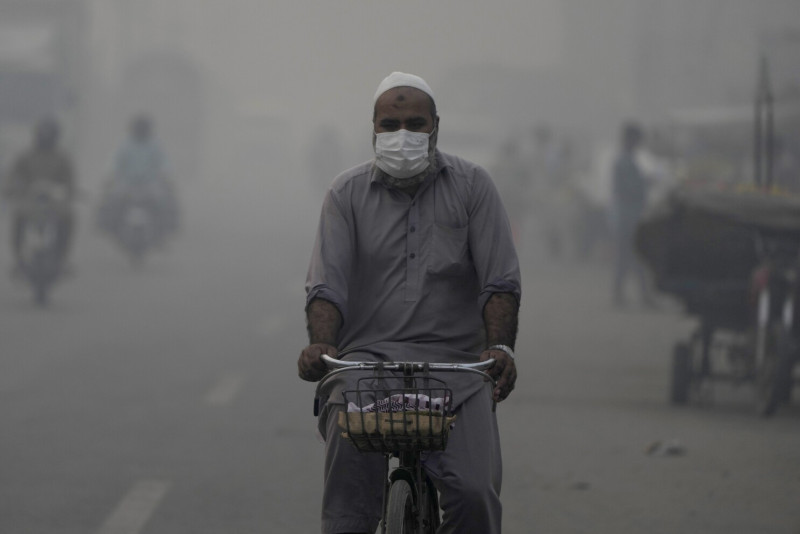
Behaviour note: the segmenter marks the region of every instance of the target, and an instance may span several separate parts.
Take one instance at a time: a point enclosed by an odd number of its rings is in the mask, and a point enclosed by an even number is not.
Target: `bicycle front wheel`
[[[413,497],[411,488],[407,481],[402,479],[397,479],[391,485],[387,504],[386,517],[386,530],[387,534],[408,534],[417,532],[417,524],[414,515]]]

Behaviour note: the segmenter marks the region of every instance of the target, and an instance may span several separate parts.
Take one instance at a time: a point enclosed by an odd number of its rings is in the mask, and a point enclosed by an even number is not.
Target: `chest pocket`
[[[450,227],[436,223],[433,227],[431,258],[428,269],[428,273],[446,275],[461,275],[470,269],[471,265],[468,243],[468,226],[458,227]]]

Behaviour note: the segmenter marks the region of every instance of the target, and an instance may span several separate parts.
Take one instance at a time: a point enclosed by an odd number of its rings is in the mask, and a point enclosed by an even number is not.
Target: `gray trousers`
[[[457,420],[450,434],[446,450],[429,454],[423,458],[424,467],[440,494],[440,505],[443,511],[443,521],[438,534],[500,534],[502,507],[499,499],[502,475],[502,464],[498,430],[495,414],[491,412],[491,401],[488,391],[484,389],[468,399],[456,410]],[[359,533],[373,533],[377,529],[381,513],[384,469],[384,456],[378,453],[362,453],[341,437],[341,431],[338,426],[338,412],[345,407],[337,404],[327,404],[319,419],[319,428],[326,440],[326,450],[322,515],[322,534]]]

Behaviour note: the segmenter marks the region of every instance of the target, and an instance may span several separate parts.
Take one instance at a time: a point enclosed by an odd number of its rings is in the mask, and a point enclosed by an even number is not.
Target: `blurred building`
[[[634,117],[650,126],[668,121],[676,114],[692,113],[699,120],[731,107],[744,111],[749,130],[761,56],[768,57],[777,99],[800,93],[800,12],[797,0],[771,0],[763,2],[748,0],[574,0],[559,3],[560,15],[553,20],[558,24],[560,37],[559,52],[549,63],[525,67],[521,64],[451,63],[443,74],[436,92],[446,97],[442,144],[464,146],[468,154],[484,164],[489,158],[484,154],[497,149],[497,140],[510,133],[527,131],[533,124],[544,122],[587,146],[616,142],[616,131],[621,122]],[[534,43],[519,43],[523,50]],[[494,147],[486,142],[494,138]]]
[[[585,83],[616,117],[635,116],[645,120],[657,120],[673,109],[745,104],[752,101],[756,89],[759,59],[762,54],[775,55],[775,74],[781,85],[799,85],[800,53],[780,51],[780,35],[789,35],[800,30],[800,13],[797,0],[771,0],[763,2],[748,0],[671,0],[667,2],[660,0],[574,0],[562,4],[565,11],[567,48],[566,63],[573,65],[579,76],[583,70]]]
[[[258,107],[276,111],[274,121],[296,129],[280,133],[296,147],[310,142],[309,120],[331,122],[361,111],[374,83],[391,68],[413,69],[430,79],[442,101],[443,129],[450,130],[441,142],[463,146],[478,159],[486,159],[483,136],[492,139],[543,121],[572,136],[594,139],[615,131],[620,121],[633,116],[647,122],[658,121],[675,109],[750,104],[754,93],[759,54],[773,54],[776,86],[797,84],[800,53],[780,50],[781,37],[798,32],[797,0],[569,0],[511,1],[495,6],[473,0],[463,0],[457,14],[448,5],[426,4],[429,14],[408,50],[382,37],[393,32],[372,23],[394,8],[380,3],[326,3],[248,0],[205,2],[195,0],[0,0],[0,122],[25,120],[45,108],[81,117],[79,129],[91,176],[103,172],[131,112],[153,112],[185,175],[195,174],[207,149],[225,140],[215,132],[235,130],[243,118],[237,115],[241,102],[259,101]],[[356,131],[344,142],[348,163],[355,163],[354,146],[362,147],[364,139]],[[449,15],[462,23],[443,30],[440,20]],[[466,39],[476,33],[492,39]],[[319,95],[320,84],[327,88],[327,94]]]
[[[167,151],[170,171],[178,182],[194,180],[201,171],[205,129],[207,80],[197,59],[197,52],[187,45],[187,26],[191,24],[196,5],[175,0],[87,0],[90,16],[91,84],[90,91],[93,104],[90,112],[91,132],[91,176],[98,181],[110,172],[113,155],[125,138],[131,116],[144,113],[153,119],[158,137]]]
[[[84,41],[89,18],[85,0],[0,0],[0,165],[6,166],[11,153],[19,149],[21,144],[27,143],[31,125],[43,116],[54,115],[65,123],[67,135],[65,141],[73,148],[80,146],[83,112],[87,103],[82,97],[86,83],[90,60]]]
[[[28,141],[31,124],[44,115],[56,115],[64,125],[65,143],[75,153],[82,181],[90,189],[109,172],[114,152],[124,138],[128,121],[133,114],[143,112],[152,115],[171,156],[170,160],[177,174],[188,176],[197,173],[197,163],[203,150],[203,130],[205,81],[192,52],[180,46],[183,35],[173,21],[191,22],[189,6],[177,1],[123,0],[0,0],[0,165],[5,167],[12,154]]]

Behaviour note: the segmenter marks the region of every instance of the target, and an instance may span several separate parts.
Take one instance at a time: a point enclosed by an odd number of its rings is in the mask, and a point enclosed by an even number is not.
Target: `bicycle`
[[[471,364],[395,362],[343,361],[323,355],[322,359],[331,371],[318,383],[315,404],[315,415],[319,414],[320,391],[324,383],[339,374],[358,371],[371,373],[356,380],[356,388],[342,392],[346,409],[339,413],[338,425],[342,430],[342,436],[361,452],[382,453],[385,457],[382,515],[380,525],[382,534],[434,534],[441,523],[437,489],[422,467],[421,453],[431,451],[440,451],[446,449],[449,432],[456,418],[453,414],[452,392],[443,380],[431,376],[431,372],[463,372],[477,374],[495,386],[495,380],[483,372],[495,364],[493,359]],[[392,458],[398,459],[396,468],[389,469]]]

